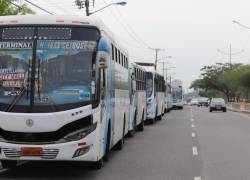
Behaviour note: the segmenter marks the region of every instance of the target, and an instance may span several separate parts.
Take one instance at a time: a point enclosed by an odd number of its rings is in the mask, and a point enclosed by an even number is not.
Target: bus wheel
[[[102,157],[99,161],[93,162],[93,169],[98,170],[102,168],[104,164],[103,158]]]
[[[144,110],[143,112],[141,122],[138,126],[138,130],[140,131],[144,131]]]
[[[164,115],[160,114],[162,115],[159,115],[157,119],[160,120],[162,120],[162,116]]]
[[[17,167],[17,161],[5,160],[1,160],[2,167],[5,168],[12,169],[16,167]]]
[[[153,124],[156,122],[157,117],[150,119],[152,125]]]

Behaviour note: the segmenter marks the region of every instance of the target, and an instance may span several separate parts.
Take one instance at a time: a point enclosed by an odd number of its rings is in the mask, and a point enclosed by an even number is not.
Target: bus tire
[[[107,139],[105,153],[103,160],[106,161],[110,160],[109,159],[110,149],[109,150],[110,145],[111,135],[111,126],[109,122],[108,129]]]
[[[138,130],[140,131],[144,131],[144,109],[143,112],[141,122],[138,126]]]
[[[12,169],[16,167],[17,167],[17,161],[13,160],[14,161],[10,160],[1,160],[2,167],[8,169]]]
[[[99,161],[93,162],[92,166],[94,168],[92,169],[99,170],[103,167],[104,163],[104,162],[102,157]]]
[[[124,135],[125,137],[125,124],[126,120],[125,119],[125,115],[124,117],[123,128],[123,132],[122,137],[118,142],[115,149],[118,150],[122,150],[123,148],[123,147],[125,140]]]

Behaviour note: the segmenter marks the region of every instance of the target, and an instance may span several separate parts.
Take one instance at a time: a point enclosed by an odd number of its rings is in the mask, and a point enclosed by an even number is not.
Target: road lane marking
[[[201,180],[201,177],[194,177],[194,180]]]
[[[196,148],[195,146],[192,148],[193,152],[193,156],[197,156],[198,154],[197,146]]]
[[[193,139],[196,135],[193,131],[192,134]]]
[[[194,118],[191,118],[191,122],[194,122]]]
[[[190,127],[195,128],[195,125],[193,124],[190,125],[192,126]]]

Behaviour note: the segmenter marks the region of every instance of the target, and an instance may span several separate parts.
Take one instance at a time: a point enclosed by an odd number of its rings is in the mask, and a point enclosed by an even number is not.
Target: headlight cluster
[[[69,142],[70,141],[77,141],[82,139],[88,135],[96,129],[97,125],[97,123],[96,123],[92,124],[92,125],[79,130],[74,132],[67,135],[62,139],[64,139]]]

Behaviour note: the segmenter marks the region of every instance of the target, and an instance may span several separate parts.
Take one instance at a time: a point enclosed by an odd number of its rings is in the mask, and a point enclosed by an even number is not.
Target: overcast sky
[[[183,80],[185,88],[189,87],[190,83],[199,76],[201,68],[205,65],[209,65],[218,62],[229,62],[229,57],[218,53],[217,48],[228,53],[230,42],[232,45],[232,52],[238,52],[244,48],[245,52],[232,58],[232,62],[250,63],[250,30],[245,29],[233,23],[232,20],[237,20],[246,25],[250,25],[250,0],[150,0],[127,0],[127,6],[111,7],[92,16],[100,17],[115,35],[120,38],[129,51],[131,61],[137,61],[154,62],[155,53],[145,47],[145,43],[152,47],[164,48],[166,50],[160,53],[158,57],[171,56],[174,58],[169,59],[169,66],[175,66],[176,68],[170,71],[174,77]],[[76,14],[85,16],[84,10],[77,10],[74,6],[74,0],[30,0],[33,2],[57,14]],[[111,2],[112,0],[95,0],[96,7],[91,10],[95,10]],[[129,28],[130,34],[124,30],[128,23],[133,29]],[[141,40],[136,40],[137,37],[132,38],[133,30]],[[37,9],[38,14],[44,13]],[[159,64],[159,69],[162,69],[161,64]]]

